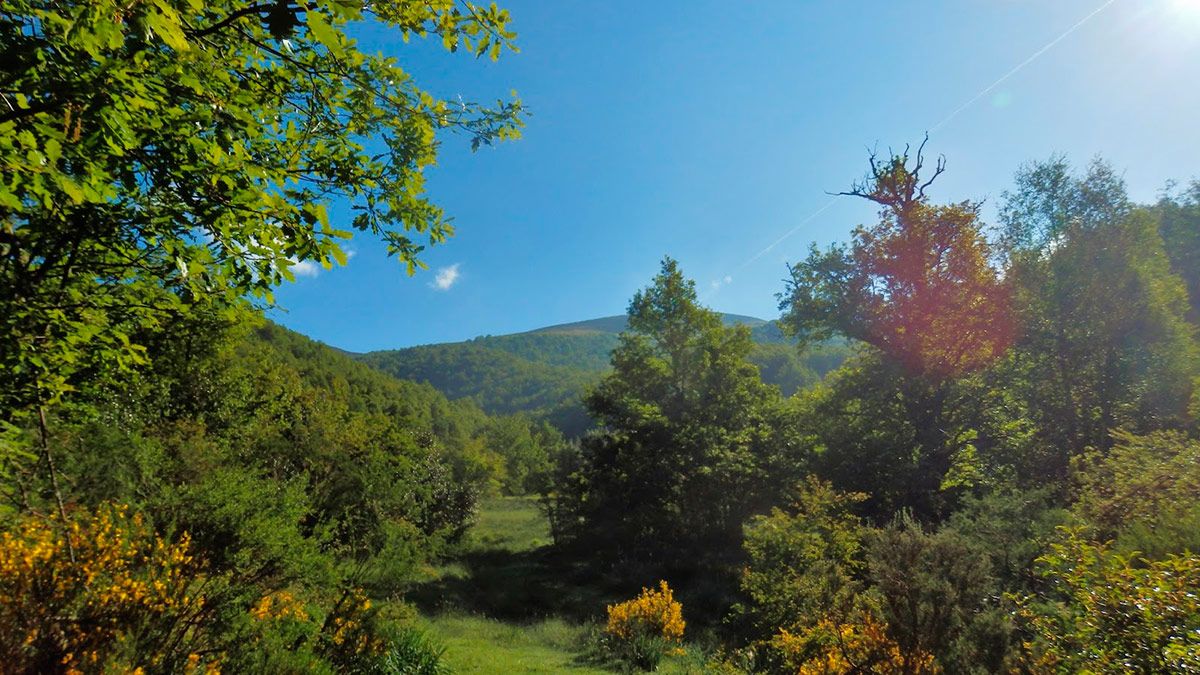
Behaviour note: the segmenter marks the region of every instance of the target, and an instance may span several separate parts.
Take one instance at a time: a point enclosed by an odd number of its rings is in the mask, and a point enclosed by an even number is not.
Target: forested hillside
[[[430,384],[452,399],[470,399],[491,414],[510,414],[522,412],[551,423],[569,436],[579,436],[590,424],[582,405],[582,396],[610,366],[611,355],[628,323],[625,316],[618,316],[553,326],[517,334],[479,337],[468,341],[373,352],[355,356],[363,363],[396,377]],[[759,367],[764,382],[778,386],[786,396],[814,383],[838,366],[852,352],[846,341],[832,341],[798,352],[776,324],[746,316],[723,314],[720,319],[727,325],[746,325],[756,343],[748,358]]]

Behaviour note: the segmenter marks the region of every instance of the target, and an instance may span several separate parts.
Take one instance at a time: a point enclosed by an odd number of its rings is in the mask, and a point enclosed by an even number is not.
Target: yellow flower
[[[682,641],[685,624],[682,617],[682,605],[674,600],[673,592],[665,581],[660,581],[658,590],[651,590],[644,588],[637,598],[607,607],[608,619],[605,629],[606,633],[622,640],[630,640],[637,636],[652,635],[677,643]]]

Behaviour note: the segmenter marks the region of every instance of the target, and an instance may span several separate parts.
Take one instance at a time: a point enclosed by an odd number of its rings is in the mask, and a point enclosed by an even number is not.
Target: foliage
[[[429,635],[415,628],[407,628],[390,642],[380,668],[381,673],[388,675],[446,675],[452,671],[444,662],[445,647],[431,639]]]
[[[940,160],[932,179],[921,178],[923,143],[911,163],[907,151],[878,162],[873,154],[869,179],[849,192],[881,205],[879,224],[855,229],[850,250],[835,246],[824,254],[813,248],[807,260],[792,266],[786,292],[780,295],[780,309],[785,312],[782,322],[804,342],[839,335],[869,343],[915,376],[937,380],[980,369],[992,362],[1008,348],[1014,331],[1006,286],[989,263],[993,253],[981,232],[979,205],[968,202],[946,206],[930,205],[924,191],[944,169]]]
[[[1144,437],[1121,431],[1114,433],[1115,444],[1108,454],[1093,453],[1081,457],[1075,464],[1079,497],[1072,510],[1092,529],[1095,538],[1104,541],[1115,539],[1117,548],[1128,553],[1137,550],[1147,557],[1158,559],[1173,553],[1200,552],[1200,455],[1200,442],[1177,432],[1157,432]]]
[[[853,673],[875,673],[881,675],[933,675],[942,671],[930,653],[904,654],[894,640],[887,634],[886,625],[865,610],[852,616],[849,623],[837,623],[829,619],[821,619],[813,626],[797,634],[783,628],[770,643],[783,657],[782,667],[787,671],[803,675],[849,675]]]
[[[1154,212],[1129,203],[1122,182],[1110,166],[1097,159],[1083,176],[1075,176],[1062,157],[1030,166],[1018,173],[1016,191],[1006,194],[1002,214],[1007,245],[1008,274],[1014,285],[1023,332],[1004,384],[1026,402],[1025,409],[1037,426],[1036,442],[1045,448],[1036,470],[1043,479],[1064,480],[1071,458],[1091,448],[1106,450],[1112,446],[1110,431],[1120,427],[1142,432],[1184,425],[1200,358],[1193,326],[1187,322],[1188,300],[1185,282],[1174,274]]]
[[[674,599],[673,591],[665,581],[660,581],[658,589],[654,590],[644,588],[638,597],[607,607],[607,621],[604,631],[610,643],[610,650],[619,657],[645,670],[654,670],[671,645],[678,645],[682,641],[685,625],[682,615],[682,605]]]
[[[581,393],[598,379],[595,373],[563,365],[551,365],[534,361],[473,342],[415,347],[402,350],[374,352],[358,357],[362,362],[398,378],[428,383],[452,399],[470,399],[490,414],[502,415],[526,412],[539,419],[551,421],[567,434],[580,434],[586,427],[586,420],[580,412],[579,399]]]
[[[607,607],[607,621],[605,632],[619,639],[627,640],[640,633],[653,634],[676,643],[682,640],[685,624],[682,618],[682,605],[674,599],[673,592],[665,581],[660,581],[658,589],[654,590],[643,588],[641,594],[636,598]]]
[[[1029,661],[1044,671],[1112,673],[1141,672],[1195,672],[1200,669],[1200,648],[1195,637],[1200,628],[1200,599],[1195,592],[1200,583],[1200,558],[1190,554],[1149,561],[1113,552],[1106,545],[1089,542],[1078,529],[1072,529],[1040,559],[1040,574],[1051,584],[1046,598],[1026,597],[1022,615],[1033,637],[1027,645]]]
[[[869,345],[874,351],[837,383],[852,389],[835,389],[809,400],[820,405],[833,403],[829,418],[814,423],[834,426],[826,455],[831,461],[868,466],[867,481],[834,482],[841,489],[868,491],[892,508],[910,508],[922,518],[939,519],[953,507],[954,489],[979,480],[973,440],[981,430],[961,418],[964,382],[1004,356],[1016,333],[1010,284],[992,264],[994,249],[984,236],[979,204],[969,202],[947,205],[933,205],[925,191],[944,170],[944,161],[938,161],[932,177],[922,177],[924,143],[911,159],[908,150],[881,161],[872,154],[870,177],[847,193],[867,199],[881,206],[877,225],[856,228],[849,248],[834,246],[824,253],[813,248],[806,260],[791,267],[785,292],[779,295],[782,323],[804,344],[838,335]],[[833,414],[860,418],[869,428],[846,434]],[[897,471],[905,477],[885,487],[878,481]],[[865,381],[879,390],[856,388]],[[877,424],[872,417],[882,415],[887,422]]]
[[[585,399],[601,430],[582,439],[577,471],[562,477],[555,490],[555,536],[563,541],[586,541],[590,550],[625,565],[641,562],[656,565],[680,560],[697,566],[702,558],[716,559],[736,554],[743,520],[795,483],[802,458],[787,440],[783,405],[778,391],[763,384],[746,357],[752,347],[746,327],[724,328],[715,314],[697,305],[693,283],[685,279],[673,260],[665,259],[653,285],[635,295],[629,307],[630,332],[622,334],[620,345],[613,355],[613,369]]]
[[[534,419],[551,423],[568,437],[581,437],[591,425],[580,401],[585,393],[610,368],[612,352],[619,344],[616,325],[610,333],[607,319],[583,323],[581,328],[562,327],[509,335],[478,337],[468,341],[371,352],[355,356],[358,360],[395,377],[431,384],[452,400],[468,399],[493,416],[525,413]],[[850,349],[838,341],[812,345],[802,354],[780,336],[763,328],[772,324],[761,323],[751,330],[755,343],[747,359],[759,367],[762,381],[779,386],[786,397],[820,379],[844,361]],[[734,325],[749,318],[722,314],[725,324]],[[625,326],[625,316],[617,324]]]
[[[873,592],[879,601],[880,613],[905,659],[912,662],[933,654],[939,667],[952,672],[1003,672],[1008,666],[1011,627],[995,601],[998,594],[987,555],[958,533],[947,528],[930,533],[902,513],[890,526],[878,531],[871,542],[868,559]]]
[[[1190,319],[1195,323],[1200,323],[1200,180],[1194,180],[1181,195],[1170,191],[1166,192],[1155,207],[1160,229],[1172,268],[1186,283],[1191,301]]]
[[[851,511],[866,495],[838,493],[827,483],[811,476],[800,487],[788,512],[775,507],[769,514],[752,518],[746,526],[744,546],[748,559],[740,584],[747,601],[734,607],[734,616],[756,640],[765,640],[781,630],[796,632],[812,628],[819,620],[849,616],[853,612],[857,595],[862,589],[859,579],[864,567],[862,546],[867,529]]]
[[[215,672],[221,663],[212,656],[214,638],[206,633],[213,609],[207,596],[203,568],[186,533],[174,544],[155,535],[139,515],[130,515],[125,507],[103,506],[92,512],[74,513],[70,524],[26,516],[0,535],[0,656],[6,672],[95,672],[142,667],[159,672]]]
[[[204,559],[214,618],[202,628],[219,643],[225,666],[238,672],[325,671],[375,668],[386,653],[394,621],[345,589],[363,588],[381,596],[395,593],[419,566],[462,534],[470,522],[477,486],[456,480],[449,461],[493,421],[468,403],[451,403],[430,387],[395,381],[322,346],[267,324],[253,329],[253,315],[231,323],[212,316],[192,315],[162,335],[147,335],[149,365],[138,368],[124,387],[110,389],[89,403],[63,407],[54,418],[49,442],[59,449],[61,482],[75,504],[98,505],[114,498],[129,502],[132,510],[151,515],[160,537],[187,530],[194,553]],[[25,490],[8,493],[18,509],[45,510],[46,478],[25,463],[14,465]],[[279,606],[294,606],[298,610],[263,621]]]
[[[990,570],[1000,587],[1011,592],[1029,588],[1036,583],[1032,572],[1036,560],[1057,533],[1056,528],[1066,522],[1068,514],[1064,508],[1057,506],[1048,490],[1022,491],[1009,487],[995,489],[984,494],[968,497],[961,506],[947,521],[944,527],[966,543],[969,548],[982,552],[990,560]]]
[[[235,301],[246,293],[269,299],[274,286],[293,277],[292,266],[309,261],[326,266],[346,261],[340,243],[356,229],[381,238],[411,273],[420,264],[421,240],[438,243],[453,232],[447,216],[424,196],[424,169],[435,162],[439,131],[459,130],[476,146],[516,136],[522,122],[519,100],[490,106],[443,101],[420,89],[395,59],[361,50],[347,31],[349,23],[370,18],[402,37],[437,35],[447,49],[496,56],[513,44],[506,11],[463,3],[372,3],[325,0],[301,5],[184,0],[56,2],[28,0],[6,3],[0,14],[0,50],[9,55],[0,74],[7,109],[0,117],[0,161],[7,177],[0,189],[0,372],[3,409],[53,401],[101,371],[136,363],[144,356],[132,333],[201,298]],[[351,202],[355,215],[348,223],[331,223],[326,208],[337,199]]]

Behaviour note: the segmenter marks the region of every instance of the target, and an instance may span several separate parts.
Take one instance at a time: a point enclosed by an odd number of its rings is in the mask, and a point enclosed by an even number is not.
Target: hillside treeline
[[[452,400],[469,399],[490,414],[508,415],[522,413],[549,423],[571,438],[582,436],[593,424],[582,402],[585,394],[610,367],[611,353],[619,342],[617,333],[592,330],[558,332],[533,332],[499,336],[485,336],[464,342],[420,346],[397,350],[376,351],[356,356],[359,361],[398,378],[429,383]],[[771,323],[750,328],[754,344],[747,358],[758,367],[763,381],[778,387],[786,397],[812,384],[842,363],[851,351],[844,340],[814,345],[800,353]]]

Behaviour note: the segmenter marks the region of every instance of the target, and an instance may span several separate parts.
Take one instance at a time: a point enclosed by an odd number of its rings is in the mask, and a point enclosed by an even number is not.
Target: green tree
[[[1200,358],[1193,326],[1187,322],[1187,293],[1184,283],[1172,270],[1156,218],[1146,209],[1129,204],[1123,184],[1106,163],[1095,161],[1083,176],[1074,175],[1064,160],[1056,158],[1024,169],[1018,174],[1016,191],[1006,194],[1002,214],[1009,276],[1016,291],[1022,333],[1005,386],[1017,392],[1038,429],[1036,442],[1047,448],[1036,471],[1045,479],[1064,478],[1069,458],[1092,448],[1106,450],[1112,446],[1111,431],[1120,427],[1142,432],[1184,425]]]
[[[878,531],[869,547],[868,560],[873,591],[879,598],[882,616],[886,619],[889,633],[906,655],[933,654],[946,672],[1004,672],[1009,653],[1011,628],[995,603],[998,592],[985,551],[951,528],[930,532],[902,512],[888,527]]]
[[[944,206],[932,205],[924,192],[945,169],[940,159],[931,177],[923,178],[923,143],[912,160],[906,151],[882,161],[871,155],[871,175],[846,194],[868,199],[881,207],[879,224],[854,230],[852,247],[833,246],[826,253],[813,249],[807,260],[790,267],[791,277],[780,301],[784,325],[804,342],[839,335],[868,343],[905,368],[914,377],[936,382],[977,370],[992,363],[1011,343],[1013,329],[1007,288],[989,262],[993,252],[982,233],[978,204],[967,202]]]
[[[1154,208],[1160,219],[1160,229],[1173,270],[1184,280],[1188,288],[1191,304],[1191,321],[1200,324],[1200,179],[1192,182],[1182,194],[1168,191]]]
[[[651,286],[635,294],[629,306],[629,325],[612,357],[613,369],[587,397],[585,402],[601,429],[583,439],[581,466],[557,492],[563,501],[557,509],[559,523],[577,523],[576,538],[621,560],[696,565],[700,558],[736,554],[742,524],[748,515],[764,508],[797,479],[803,460],[799,447],[785,442],[779,391],[762,383],[755,367],[745,360],[752,347],[747,327],[724,328],[718,315],[697,305],[694,283],[685,279],[676,262],[668,258]]]
[[[837,335],[859,341],[875,349],[880,358],[860,361],[858,374],[841,378],[843,386],[867,380],[870,390],[842,391],[849,405],[839,407],[851,414],[882,415],[883,423],[868,422],[865,437],[869,457],[855,453],[863,444],[834,428],[825,454],[833,460],[851,465],[861,462],[883,476],[895,469],[907,490],[898,506],[913,508],[922,518],[944,516],[948,506],[943,490],[956,481],[947,479],[961,458],[975,451],[970,442],[977,432],[962,423],[955,408],[960,380],[993,364],[1011,345],[1014,329],[1009,286],[991,264],[994,252],[982,233],[978,204],[967,202],[942,206],[932,204],[925,191],[945,169],[940,159],[929,177],[924,176],[923,143],[912,158],[906,150],[881,162],[872,154],[870,176],[846,194],[865,198],[881,206],[877,225],[856,228],[850,247],[834,246],[824,253],[813,248],[807,259],[790,267],[791,277],[779,298],[783,324],[804,343]],[[877,492],[873,486],[837,482],[838,488]],[[869,443],[872,438],[883,440],[883,445]],[[872,401],[859,407],[856,400]]]
[[[326,266],[346,260],[339,243],[357,230],[380,237],[411,274],[426,243],[437,243],[453,232],[446,215],[424,195],[423,170],[435,161],[439,132],[465,131],[473,146],[515,136],[522,121],[519,101],[488,106],[439,100],[419,87],[396,59],[362,51],[348,31],[350,23],[368,18],[394,30],[400,39],[435,34],[448,49],[495,57],[512,43],[506,11],[445,0],[435,2],[318,0],[310,3],[178,0],[82,1],[17,0],[0,8],[0,94],[5,102],[0,123],[0,370],[0,410],[51,402],[105,370],[139,361],[144,351],[130,335],[197,299],[235,300],[247,294],[269,300],[273,286],[292,277],[292,265],[308,261]],[[335,201],[348,201],[356,213],[348,223],[330,222],[326,208]]]
[[[1160,559],[1172,554],[1200,551],[1200,442],[1179,432],[1161,431],[1142,436],[1121,431],[1114,434],[1114,446],[1106,453],[1093,451],[1076,459],[1073,468],[1078,497],[1073,507],[1074,513],[1087,525],[1092,538],[1102,541],[1112,541],[1116,553],[1138,552],[1144,558]]]
[[[1022,615],[1034,639],[1028,643],[1028,665],[1040,672],[1142,673],[1182,673],[1200,671],[1200,648],[1195,637],[1200,628],[1200,598],[1195,591],[1200,582],[1200,559],[1194,555],[1171,556],[1155,562],[1113,552],[1108,546],[1091,542],[1077,531],[1067,529],[1062,540],[1040,559],[1040,571],[1053,590],[1043,598],[1027,598]]]
[[[862,574],[865,570],[863,545],[869,531],[851,509],[866,496],[855,493],[839,493],[828,483],[811,476],[798,489],[794,500],[788,509],[773,508],[769,514],[754,517],[746,524],[744,546],[748,559],[741,578],[741,589],[747,600],[734,607],[734,616],[755,640],[766,641],[783,629],[796,633],[812,628],[824,619],[845,623],[858,608],[858,594],[863,591]]]

